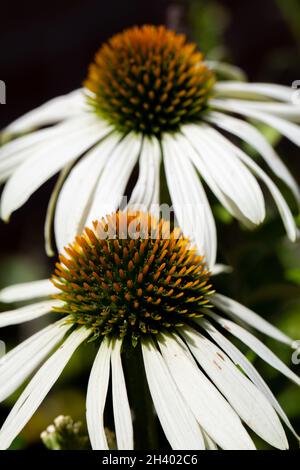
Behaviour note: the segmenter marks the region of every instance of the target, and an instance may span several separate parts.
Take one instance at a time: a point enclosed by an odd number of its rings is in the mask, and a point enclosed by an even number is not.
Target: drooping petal
[[[200,428],[188,406],[183,399],[175,384],[164,360],[157,348],[151,339],[143,341],[142,348],[144,362],[148,384],[157,414],[165,434],[173,450],[192,450],[205,448],[202,434]]]
[[[60,121],[67,118],[71,118],[83,112],[85,108],[85,104],[86,100],[82,89],[78,89],[65,95],[54,98],[40,106],[30,111],[13,122],[3,130],[7,133],[21,133],[35,128],[40,127]]]
[[[234,97],[248,99],[263,98],[269,98],[282,101],[288,102],[290,103],[292,99],[292,95],[294,91],[289,87],[281,85],[268,83],[250,83],[234,81],[228,81],[219,81],[215,84],[214,88],[214,92],[218,95],[229,97]]]
[[[139,160],[139,174],[137,182],[133,190],[128,204],[128,208],[134,208],[150,212],[154,215],[158,215],[159,196],[160,184],[160,174],[161,152],[158,140],[155,138],[149,138],[145,137]]]
[[[272,127],[284,136],[293,142],[295,145],[300,146],[300,127],[293,123],[274,115],[258,110],[253,109],[247,106],[246,104],[237,106],[236,104],[232,103],[232,100],[222,100],[212,99],[210,102],[211,106],[216,109],[235,113],[257,120],[266,124]]]
[[[165,335],[158,339],[159,346],[166,361],[172,376],[185,400],[189,406],[200,425],[223,450],[250,450],[255,448],[254,445],[238,417],[231,407],[214,386],[199,369],[193,359],[186,350],[175,337]]]
[[[60,343],[67,331],[72,327],[71,323],[66,323],[64,319],[48,326],[35,334],[10,351],[0,359],[0,401],[4,400],[10,395],[15,392],[18,388],[30,375],[36,368],[47,356],[53,349],[56,345]]]
[[[24,135],[14,139],[3,145],[0,149],[0,160],[1,164],[5,161],[14,158],[15,155],[17,155],[23,151],[34,148],[35,145],[43,143],[48,137],[51,137],[60,126],[57,125],[47,129],[42,129],[29,134]],[[1,170],[3,168],[0,166]]]
[[[211,269],[211,273],[213,276],[218,275],[224,273],[231,273],[233,269],[231,266],[223,264],[219,264],[219,263],[214,265],[213,269]]]
[[[249,378],[265,396],[281,418],[282,420],[299,441],[300,439],[293,427],[284,411],[266,383],[249,360],[240,352],[238,348],[225,337],[209,322],[202,318],[195,321],[203,328],[231,359],[238,367],[240,367]]]
[[[46,129],[42,129],[15,139],[0,147],[0,182],[4,181],[12,175],[15,170],[34,154],[43,154],[56,141],[73,132],[77,132],[79,120],[83,125],[91,120],[88,115],[84,115],[80,117],[69,119],[51,127]]]
[[[133,430],[131,412],[127,394],[126,386],[121,359],[121,352],[122,340],[118,339],[113,344],[111,356],[112,380],[113,407],[115,428],[118,450],[133,450],[134,446],[133,435]]]
[[[213,193],[223,206],[235,217],[239,220],[245,225],[251,228],[256,226],[247,218],[243,214],[233,200],[226,196],[216,182],[213,177],[206,165],[206,158],[210,153],[210,149],[205,148],[205,142],[203,147],[200,152],[198,147],[197,150],[188,139],[184,135],[182,139],[185,139],[185,146],[187,155],[197,169],[200,174],[206,182]]]
[[[300,120],[300,110],[299,106],[292,104],[273,102],[251,101],[235,100],[231,99],[230,101],[231,105],[237,108],[242,107],[246,105],[246,109],[262,112],[270,115],[277,116],[288,121],[299,122]]]
[[[141,149],[141,137],[133,134],[128,134],[116,147],[110,157],[100,177],[94,194],[92,203],[85,222],[89,224],[93,221],[113,212],[118,208],[124,195],[127,184],[134,167],[138,159]]]
[[[184,126],[182,130],[192,144],[199,152],[199,154],[211,177],[215,182],[221,192],[238,207],[239,211],[253,224],[258,224],[262,222],[265,216],[264,199],[260,188],[256,180],[244,164],[242,164],[236,156],[225,147],[218,145],[212,134],[213,129],[210,126],[204,125],[192,125]]]
[[[202,430],[205,444],[205,449],[208,450],[218,450],[218,448],[216,444],[215,443],[205,431],[203,431]]]
[[[218,112],[212,112],[205,118],[210,122],[242,139],[258,151],[275,174],[286,183],[293,193],[297,201],[300,202],[300,191],[297,183],[288,169],[264,136],[254,126],[247,122]]]
[[[31,320],[36,319],[48,313],[50,313],[53,308],[54,307],[63,305],[62,302],[54,300],[46,300],[44,301],[21,307],[20,308],[0,313],[0,328],[2,328],[10,325],[14,325],[26,322]]]
[[[237,186],[237,193],[232,197],[228,191],[227,196],[233,200],[244,214],[253,224],[259,224],[264,220],[265,214],[265,207],[264,198],[260,187],[258,183],[246,166],[239,162],[227,148],[219,145],[215,138],[215,130],[210,126],[203,125],[201,128],[201,135],[204,139],[213,153],[218,157],[215,164],[219,164],[218,170],[214,169],[212,170],[218,173],[218,179],[220,176],[220,169],[226,167],[227,167],[227,171],[228,181],[224,182],[225,194],[230,186]],[[224,175],[221,171],[221,182]],[[239,184],[236,182],[235,177],[239,180]],[[231,183],[235,180],[235,185]]]
[[[58,128],[61,126],[56,126],[50,129],[43,129],[22,137],[15,139],[0,147],[0,182],[4,182],[15,170],[16,168],[32,155],[32,153],[58,134]]]
[[[56,242],[60,252],[63,248],[80,233],[87,224],[86,218],[93,201],[94,192],[100,176],[112,153],[120,138],[119,134],[111,134],[98,144],[79,161],[70,172],[63,185],[59,194],[56,206],[54,223]]]
[[[247,155],[239,148],[233,144],[216,130],[212,129],[211,131],[214,139],[221,146],[236,154],[237,157],[255,174],[265,183],[269,190],[276,204],[280,214],[288,236],[291,241],[295,241],[298,237],[298,230],[295,223],[293,216],[285,200],[277,187],[265,172]]]
[[[108,386],[110,371],[110,360],[112,347],[111,342],[105,337],[102,342],[94,362],[90,375],[88,386],[86,404],[86,411],[87,425],[90,439],[93,450],[108,450],[108,446],[104,428],[103,416]]]
[[[28,300],[43,297],[49,296],[58,292],[58,290],[48,279],[44,279],[46,280],[41,280],[23,283],[17,284],[4,288],[0,292],[0,302],[6,303],[10,303]]]
[[[46,181],[72,160],[74,160],[108,133],[110,128],[104,126],[93,116],[85,116],[84,119],[77,120],[72,130],[59,138],[53,139],[49,145],[43,147],[42,151],[37,150],[19,166],[7,183],[4,189],[1,200],[1,215],[4,220],[8,220],[12,212],[22,206],[35,191]]]
[[[205,61],[205,62],[207,66],[218,74],[225,78],[228,78],[228,80],[246,81],[247,77],[244,71],[240,68],[231,64],[223,62],[211,60],[210,60]]]
[[[231,317],[236,320],[236,319],[241,320],[254,328],[259,331],[285,344],[292,346],[294,341],[281,331],[273,325],[257,314],[238,302],[230,298],[216,292],[211,298],[211,302],[218,308],[229,315]]]
[[[55,255],[55,251],[53,245],[52,232],[57,201],[60,192],[65,182],[66,178],[70,172],[73,166],[73,161],[64,167],[59,174],[53,189],[48,203],[45,221],[44,227],[45,249],[47,255],[51,257]]]
[[[280,372],[292,381],[298,385],[300,385],[300,378],[283,363],[265,344],[248,331],[235,323],[229,320],[223,318],[211,311],[207,313],[212,318],[226,330],[231,334],[235,336],[245,344],[251,349],[262,359],[271,366]]]
[[[214,266],[216,258],[217,243],[215,222],[203,188],[194,167],[186,155],[185,140],[179,137],[178,138],[165,136],[162,142],[163,153],[167,182],[173,205],[175,214],[181,228],[185,236],[189,238],[201,254],[205,253],[207,263],[210,268]]]
[[[161,176],[160,175],[161,155],[161,148],[159,143],[157,139],[153,138],[151,141],[150,153],[150,157],[154,170],[154,189],[152,199],[152,203],[149,209],[151,213],[152,213],[158,217],[159,215],[159,210],[158,206],[160,202],[160,180]]]
[[[224,395],[240,417],[253,431],[272,446],[283,450],[288,448],[288,443],[282,426],[274,410],[265,397],[260,391],[231,361],[223,352],[210,341],[197,331],[191,328],[186,328],[181,331],[184,338],[195,358],[223,395]]]
[[[74,331],[64,342],[60,347],[43,365],[38,371],[22,393],[9,414],[0,431],[0,449],[3,450],[7,449],[15,438],[20,432],[30,419],[52,387],[57,380],[66,365],[77,348],[91,333],[83,327]]]

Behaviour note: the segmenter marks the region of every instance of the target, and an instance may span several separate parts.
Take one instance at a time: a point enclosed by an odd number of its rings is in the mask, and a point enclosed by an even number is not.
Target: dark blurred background
[[[300,0],[254,0],[250,2],[237,0],[181,0],[152,0],[148,2],[137,0],[84,0],[56,0],[41,2],[29,0],[25,2],[10,1],[1,4],[1,28],[0,79],[5,81],[7,89],[7,104],[0,107],[0,129],[22,114],[49,99],[78,87],[85,77],[88,64],[103,41],[124,28],[145,23],[162,24],[186,33],[190,39],[195,40],[210,59],[223,60],[241,67],[252,81],[281,83],[290,86],[294,80],[300,79],[299,59],[300,45]],[[252,307],[296,339],[300,339],[300,245],[291,245],[286,239],[279,216],[271,203],[266,224],[253,232],[244,230],[212,199],[219,230],[219,259],[234,267],[232,275],[223,275],[214,281],[217,288]],[[54,261],[44,255],[43,224],[50,192],[55,182],[54,178],[46,184],[19,210],[13,215],[9,224],[0,223],[0,286],[42,278],[50,274]],[[57,385],[15,443],[14,448],[40,447],[39,434],[58,414],[70,414],[76,419],[84,419],[84,403],[88,372],[94,352],[92,345],[76,355]],[[248,356],[264,375],[295,425],[300,431],[300,403],[297,388],[247,351]],[[277,146],[278,151],[300,182],[300,168],[299,149],[284,140],[270,129],[264,129],[268,138]],[[43,325],[46,319],[2,330],[0,339],[4,339],[11,346]],[[295,371],[300,367],[291,365],[291,352],[272,341],[266,341]],[[0,409],[0,422],[4,418],[15,399],[13,395]],[[286,197],[293,203],[287,187],[282,189]],[[261,448],[268,447],[257,439],[257,445]],[[291,438],[291,447],[296,448],[298,444]]]

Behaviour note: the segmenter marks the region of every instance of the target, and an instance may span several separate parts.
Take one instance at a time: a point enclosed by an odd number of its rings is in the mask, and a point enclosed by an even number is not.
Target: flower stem
[[[136,450],[153,450],[158,448],[157,424],[157,419],[155,415],[152,400],[149,391],[143,363],[142,358],[142,353],[139,344],[133,351],[124,355],[124,364],[128,381],[128,389],[130,402],[133,412],[134,434],[134,445]]]

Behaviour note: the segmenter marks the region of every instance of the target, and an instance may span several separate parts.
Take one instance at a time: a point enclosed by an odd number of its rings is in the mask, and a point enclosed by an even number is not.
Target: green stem
[[[136,450],[153,450],[158,448],[157,421],[154,411],[152,400],[150,395],[144,368],[141,349],[139,345],[132,351],[124,355],[124,365],[126,370],[126,374],[130,403],[133,411],[134,423],[134,445]]]

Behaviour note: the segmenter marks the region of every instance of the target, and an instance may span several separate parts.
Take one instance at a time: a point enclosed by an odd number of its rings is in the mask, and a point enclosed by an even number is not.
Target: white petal
[[[232,104],[232,100],[222,100],[212,99],[209,104],[214,108],[240,114],[247,117],[260,121],[278,130],[282,135],[286,137],[290,140],[296,145],[300,146],[300,127],[293,123],[287,121],[277,116],[272,115],[262,111],[256,110],[250,108],[245,105],[240,105],[238,106],[233,103]]]
[[[18,164],[14,165],[16,166],[12,165],[11,168],[2,170],[0,174],[0,184],[2,184],[6,182],[11,176],[15,170],[17,168]]]
[[[173,337],[165,335],[161,339],[159,337],[158,342],[169,369],[180,391],[200,425],[219,446],[225,450],[236,450],[255,449],[254,445],[237,415],[226,401],[213,385],[205,376],[196,365],[191,356],[188,356],[185,348]]]
[[[244,164],[237,161],[239,160],[230,149],[218,142],[217,138],[220,134],[210,126],[202,126],[201,128],[202,136],[211,149],[219,159],[219,169],[212,170],[219,176],[221,165],[224,164],[227,168],[227,172],[221,173],[221,180],[225,173],[228,177],[228,187],[233,186],[237,186],[237,193],[231,196],[229,191],[227,194],[237,205],[240,211],[254,224],[259,224],[265,219],[265,207],[264,198],[260,187],[256,179]],[[237,179],[240,185],[236,185]],[[232,185],[232,181],[235,181],[235,185]]]
[[[72,327],[71,323],[66,324],[65,319],[63,319],[51,325],[50,325],[32,336],[23,342],[0,359],[0,401],[2,401],[17,390],[18,388],[47,356],[52,350],[63,338],[66,332]]]
[[[264,136],[253,126],[247,122],[218,112],[212,112],[205,117],[210,122],[242,139],[258,151],[275,174],[284,181],[293,193],[297,201],[300,202],[300,194],[299,187],[293,176]]]
[[[229,152],[227,148],[218,144],[215,140],[214,135],[214,129],[205,125],[190,125],[182,127],[182,130],[194,147],[198,149],[209,172],[216,184],[225,195],[233,202],[249,221],[255,224],[261,223],[265,216],[264,199],[260,188],[256,180],[246,166],[242,164],[233,152]],[[233,180],[235,184],[232,184]]]
[[[223,295],[216,293],[211,297],[211,301],[216,307],[220,309],[231,317],[235,319],[241,320],[254,328],[259,331],[285,344],[292,346],[293,340],[277,328],[260,316],[243,305],[232,299]]]
[[[71,117],[84,111],[86,99],[82,89],[78,89],[68,94],[54,98],[44,104],[20,117],[5,128],[5,132],[10,133],[19,133],[30,130],[33,128],[40,127],[49,124]]]
[[[128,181],[139,156],[141,145],[141,137],[133,134],[128,134],[116,147],[110,157],[108,162],[103,171],[97,185],[90,210],[86,220],[87,225],[101,217],[116,211],[122,200]]]
[[[288,235],[291,241],[295,241],[298,236],[298,231],[292,214],[286,202],[277,187],[265,172],[247,155],[241,149],[237,147],[233,144],[227,139],[218,132],[214,130],[214,137],[215,141],[218,141],[221,146],[228,148],[228,151],[234,152],[239,159],[246,165],[250,168],[252,172],[258,176],[266,185],[271,193],[277,206]]]
[[[300,122],[300,107],[296,105],[292,104],[273,102],[250,101],[236,100],[230,100],[231,105],[236,107],[237,109],[246,106],[247,109],[256,111],[261,111],[261,112],[280,117],[289,121]]]
[[[185,141],[186,154],[190,159],[210,188],[211,190],[219,200],[224,207],[235,217],[243,222],[247,226],[255,227],[241,212],[235,203],[222,192],[222,191],[216,183],[212,175],[206,165],[206,158],[210,151],[210,149],[203,147],[200,152],[198,147],[196,150],[189,140],[184,137]]]
[[[120,139],[119,134],[111,134],[96,146],[81,159],[74,167],[68,176],[63,185],[58,197],[55,213],[55,234],[58,250],[62,251],[64,247],[80,233],[87,224],[86,217],[91,206],[96,186],[102,171],[109,159],[114,148]]]
[[[38,144],[43,143],[43,141],[55,133],[54,131],[60,126],[55,126],[48,129],[42,129],[34,132],[14,139],[3,145],[0,149],[0,164],[5,161],[14,158],[15,155],[17,155],[23,151],[33,147]],[[0,166],[1,170],[3,168]]]
[[[73,131],[55,139],[41,150],[37,149],[34,153],[21,164],[9,180],[4,189],[1,201],[1,213],[3,219],[8,220],[12,212],[24,204],[31,195],[46,181],[72,160],[74,160],[90,147],[106,135],[109,131],[107,127],[103,127],[94,116],[83,116],[85,117],[76,122],[76,126],[73,126]]]
[[[0,149],[0,170],[4,169],[6,164],[9,168],[10,162],[15,165],[15,162],[25,160],[25,156],[37,149],[41,149],[45,146],[47,146],[52,143],[54,138],[60,138],[73,131],[77,131],[81,126],[89,123],[96,119],[96,118],[86,113],[76,117],[73,117],[67,120],[45,129],[41,129],[33,132],[16,138],[3,145]]]
[[[155,172],[154,171],[153,161],[150,160],[150,139],[144,138],[139,159],[139,172],[137,181],[131,195],[128,205],[130,207],[144,204],[146,208],[151,204],[153,193],[155,180],[154,179]]]
[[[78,121],[83,125],[86,120],[90,121],[90,117],[88,115],[84,115],[79,118],[73,118],[46,129],[42,129],[15,139],[4,145],[0,149],[0,182],[6,180],[18,167],[35,153],[43,153],[57,140],[62,138],[69,133],[78,129]]]
[[[60,126],[56,126],[50,129],[43,129],[22,137],[16,139],[0,147],[0,182],[4,181],[14,172],[16,168],[32,155],[33,151],[40,147],[39,146],[52,137],[56,136],[56,129]]]
[[[90,332],[84,328],[80,328],[72,333],[64,342],[60,347],[44,364],[38,371],[22,393],[9,414],[0,431],[0,449],[7,449],[15,438],[20,432],[30,419],[52,387],[57,380],[64,368],[79,345],[89,336]]]
[[[201,366],[213,382],[219,389],[241,418],[253,431],[272,446],[283,450],[289,447],[284,431],[276,413],[265,397],[255,386],[231,361],[221,350],[197,331],[190,328],[186,328],[181,332],[191,351]]]
[[[108,446],[104,428],[103,416],[108,386],[110,371],[111,343],[106,337],[102,341],[102,342],[94,362],[90,375],[88,386],[86,404],[86,411],[87,425],[90,439],[93,450],[108,450]]]
[[[50,313],[53,307],[59,306],[63,305],[62,302],[53,300],[48,300],[36,303],[1,313],[0,314],[0,328],[5,327],[10,325],[14,325],[26,322],[31,320],[36,319],[48,313]]]
[[[295,436],[298,440],[300,439],[291,424],[287,416],[272,392],[266,383],[249,360],[239,350],[239,349],[226,338],[210,323],[206,320],[201,318],[197,322],[202,327],[203,327],[212,338],[226,353],[236,365],[240,367],[243,371],[265,396],[281,418],[282,420]]]
[[[248,79],[247,78],[245,72],[240,68],[231,64],[226,63],[217,61],[209,60],[205,61],[206,65],[212,70],[225,77],[225,78],[228,77],[228,79],[240,81]]]
[[[298,385],[300,385],[300,378],[285,365],[264,343],[258,339],[251,333],[235,323],[229,320],[223,318],[216,314],[212,312],[208,312],[209,317],[210,316],[225,329],[233,335],[239,339],[257,354],[261,358],[267,363],[280,372],[292,381]]]
[[[46,280],[41,280],[23,283],[18,284],[14,285],[4,288],[0,291],[0,302],[9,303],[16,302],[43,297],[49,296],[55,294],[59,291],[48,279],[44,279]]]
[[[139,174],[137,182],[132,192],[128,205],[131,209],[141,210],[157,214],[159,202],[160,176],[161,150],[157,138],[144,138],[143,145],[139,161]]]
[[[145,368],[148,384],[155,408],[165,434],[173,450],[193,450],[205,448],[202,434],[199,426],[189,408],[181,396],[174,382],[166,364],[157,348],[151,339],[142,343],[142,349]]]
[[[4,355],[0,360],[0,365],[2,373],[6,369],[4,368],[10,369],[13,365],[14,357],[20,356],[18,357],[21,358],[22,353],[29,348],[34,347],[33,344],[40,344],[39,341],[42,341],[43,334],[44,335],[48,336],[49,331],[56,331],[57,328],[66,323],[66,319],[69,317],[65,317],[61,319],[54,323],[49,325],[36,333],[32,335],[27,339],[11,350]]]
[[[131,412],[127,394],[126,385],[123,370],[120,351],[121,353],[122,340],[117,339],[113,345],[111,356],[112,380],[113,407],[115,428],[118,450],[133,450],[134,446],[133,435],[133,430]]]
[[[234,81],[218,81],[214,87],[214,92],[221,96],[247,98],[253,99],[254,98],[270,98],[282,101],[291,102],[294,90],[286,86],[269,83],[249,83]]]
[[[55,213],[57,201],[60,192],[65,182],[66,178],[70,171],[73,166],[73,162],[68,164],[61,170],[51,194],[48,204],[44,227],[45,248],[46,254],[50,257],[55,256],[56,252],[53,246],[52,234],[53,224]]]
[[[211,271],[211,274],[215,276],[223,273],[231,273],[233,269],[232,268],[232,267],[227,265],[221,264],[218,263],[217,265],[216,263]]]
[[[205,255],[209,268],[211,268],[215,265],[217,247],[215,222],[208,202],[199,178],[194,167],[186,155],[185,140],[178,136],[178,138],[166,136],[162,140],[163,155],[168,186],[172,201],[176,217],[183,232],[197,248],[200,254]]]
[[[160,178],[161,178],[160,174],[161,158],[162,160],[161,149],[160,144],[157,139],[153,138],[151,140],[150,158],[153,163],[154,171],[154,185],[155,185],[152,198],[152,203],[149,209],[149,212],[154,214],[155,216],[159,217],[159,213],[160,193]]]
[[[264,171],[259,168],[257,164],[245,155],[239,152],[239,156],[258,177],[265,183],[269,190],[272,196],[280,214],[288,236],[291,241],[294,242],[299,238],[299,232],[296,225],[293,215],[290,210],[284,198],[281,193],[277,187]]]
[[[218,450],[218,448],[216,444],[215,443],[205,431],[203,431],[203,434],[205,445],[206,450]]]
[[[52,232],[53,226],[53,222],[55,214],[58,197],[61,191],[64,186],[65,181],[71,170],[73,166],[73,162],[71,162],[62,169],[56,182],[50,197],[48,205],[47,210],[44,228],[45,246],[45,251],[49,257],[55,256],[55,251],[53,247]],[[63,126],[62,125],[53,127],[56,129]],[[84,185],[81,189],[81,193],[86,186]],[[73,195],[73,199],[75,198],[74,196],[78,194],[77,192]],[[74,238],[69,238],[70,241]],[[78,200],[81,201],[81,199]]]

